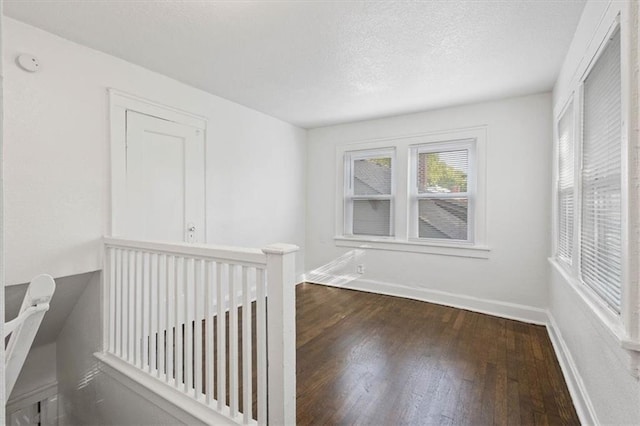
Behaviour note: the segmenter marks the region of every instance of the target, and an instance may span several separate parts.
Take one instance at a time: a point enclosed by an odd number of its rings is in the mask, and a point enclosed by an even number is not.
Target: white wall
[[[589,305],[556,268],[552,266],[550,270],[549,287],[549,313],[553,320],[554,332],[564,344],[559,359],[565,359],[565,373],[569,372],[568,383],[574,383],[573,395],[579,411],[583,411],[586,420],[604,424],[640,424],[640,383],[631,374],[630,353],[622,349],[618,340]],[[559,113],[591,58],[587,51],[593,51],[600,43],[594,36],[605,14],[615,15],[624,2],[613,2],[609,10],[609,2],[590,1],[586,5],[574,38],[553,92],[554,111],[555,115]],[[638,23],[634,20],[632,31],[638,32]],[[632,108],[637,112],[637,97]]]
[[[102,266],[99,254],[100,239],[107,229],[109,206],[109,156],[107,87],[113,88],[206,117],[208,121],[207,142],[207,236],[210,243],[257,247],[278,241],[304,245],[304,189],[305,131],[273,118],[113,57],[79,45],[11,19],[5,19],[5,172],[6,186],[5,203],[7,282],[11,284],[27,282],[35,275],[45,271],[57,277],[97,270]],[[15,64],[15,56],[23,51],[37,56],[41,63],[41,71],[32,75],[21,70]],[[302,272],[303,264],[301,251],[297,268]]]
[[[336,146],[349,142],[487,125],[487,226],[488,244],[491,250],[489,260],[381,250],[367,250],[364,261],[366,273],[356,286],[480,309],[536,321],[544,321],[543,309],[547,304],[547,248],[549,244],[549,196],[551,152],[551,94],[540,94],[497,101],[310,130],[308,136],[307,159],[307,227],[306,262],[307,270],[313,269],[344,253],[346,249],[336,247],[333,239],[335,231],[336,173]]]
[[[57,380],[56,367],[56,343],[54,342],[32,348],[29,353],[11,394],[9,400],[19,399],[24,396],[56,384]]]
[[[37,403],[45,401],[41,408],[43,424],[53,424],[57,416],[57,405],[58,401],[57,394],[56,349],[56,343],[50,343],[31,348],[8,401],[6,408],[7,415],[6,424],[13,424],[17,421],[23,425],[27,421],[22,416],[38,415]]]
[[[581,420],[593,419],[593,423],[614,425],[631,424],[640,424],[640,386],[637,379],[631,375],[629,355],[619,347],[619,343],[602,322],[555,268],[551,268],[550,283],[550,302],[549,311],[554,321],[555,332],[564,342],[565,353],[559,354],[558,359],[566,358],[564,372],[574,375],[567,377],[567,383],[575,382],[572,391],[572,396],[577,409],[583,412]]]

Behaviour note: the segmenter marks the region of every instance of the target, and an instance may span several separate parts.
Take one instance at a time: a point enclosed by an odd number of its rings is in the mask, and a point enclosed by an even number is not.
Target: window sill
[[[572,275],[567,269],[554,258],[552,257],[548,258],[549,263],[550,263],[595,315],[604,327],[618,342],[623,349],[634,352],[640,352],[640,342],[635,341],[630,339],[619,316],[601,302],[591,293],[589,288]]]
[[[490,249],[485,246],[466,244],[447,244],[445,243],[437,244],[413,241],[399,240],[388,238],[374,238],[354,237],[334,236],[336,246],[343,247],[366,248],[371,249],[430,254],[471,258],[488,259],[490,254]]]

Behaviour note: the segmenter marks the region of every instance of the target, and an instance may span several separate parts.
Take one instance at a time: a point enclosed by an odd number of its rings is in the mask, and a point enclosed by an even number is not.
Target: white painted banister
[[[202,258],[215,259],[218,261],[226,261],[237,264],[258,265],[265,265],[265,256],[260,249],[244,248],[201,244],[156,242],[148,241],[131,240],[122,238],[109,237],[105,237],[104,242],[109,247],[118,248],[153,253],[158,253],[181,256],[187,258]]]
[[[27,356],[40,325],[45,314],[48,310],[50,301],[55,291],[55,282],[51,276],[44,274],[33,279],[29,285],[18,315],[15,319],[4,324],[5,338],[10,334],[9,340],[6,347],[5,368],[5,395],[10,395]]]
[[[120,371],[137,371],[156,380],[157,385],[167,387],[162,392],[175,393],[174,402],[188,398],[238,424],[295,424],[295,260],[296,246],[281,244],[271,245],[262,250],[191,244],[136,241],[119,238],[105,238],[104,337],[104,352],[97,355],[113,367],[123,362],[128,366]]]
[[[280,425],[293,425],[296,421],[296,366],[295,305],[295,254],[299,248],[295,245],[275,244],[264,248],[263,252],[267,255],[268,295],[267,323],[268,327],[268,396],[269,424]]]

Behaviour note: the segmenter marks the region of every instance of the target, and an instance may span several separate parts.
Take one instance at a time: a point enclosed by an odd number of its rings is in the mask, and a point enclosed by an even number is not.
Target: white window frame
[[[572,92],[557,116],[554,120],[554,180],[553,178],[554,186],[553,190],[554,194],[553,206],[554,212],[553,216],[554,220],[553,227],[553,253],[556,261],[564,268],[578,275],[578,270],[579,262],[577,254],[577,250],[579,250],[579,237],[581,218],[581,210],[577,202],[582,190],[580,177],[582,152],[582,125],[581,114],[582,100],[581,91],[575,94]],[[560,197],[559,188],[560,181],[559,172],[559,127],[560,121],[564,116],[570,106],[572,106],[572,113],[571,122],[573,126],[573,160],[574,164],[573,171],[573,194],[574,214],[572,226],[572,250],[570,259],[563,259],[559,254],[559,206],[559,201]]]
[[[444,255],[451,256],[487,259],[490,255],[490,249],[487,243],[486,220],[486,195],[487,191],[486,172],[486,158],[487,126],[480,126],[467,128],[437,131],[426,133],[345,143],[336,147],[335,229],[334,240],[337,247],[360,247],[364,245],[371,249]],[[424,239],[411,238],[410,227],[410,157],[412,147],[466,140],[475,140],[476,193],[474,200],[474,212],[473,223],[470,227],[474,236],[468,241]],[[395,149],[395,158],[393,174],[394,199],[392,212],[394,237],[373,237],[349,235],[349,228],[345,222],[345,154],[349,152]]]
[[[396,162],[395,155],[395,148],[387,148],[385,149],[378,149],[354,151],[345,152],[344,159],[344,234],[348,236],[354,236],[353,231],[353,209],[354,201],[360,200],[379,201],[390,201],[390,221],[389,226],[390,232],[390,236],[371,236],[359,234],[356,237],[371,237],[383,239],[395,239],[395,222],[394,218],[395,214],[395,166]],[[373,194],[361,195],[354,194],[354,162],[361,160],[376,159],[378,158],[390,158],[391,162],[391,185],[390,194],[380,195]]]
[[[577,239],[579,247],[574,247],[573,256],[577,264],[577,278],[581,285],[598,305],[598,309],[608,311],[606,315],[618,317],[622,314],[624,302],[621,295],[620,312],[618,312],[611,306],[590,286],[584,281],[581,251],[582,241],[583,191],[585,184],[583,177],[584,129],[584,111],[585,107],[584,96],[584,83],[608,46],[611,38],[616,32],[620,31],[620,50],[621,62],[623,62],[622,35],[619,15],[610,26],[595,55],[582,75],[578,87],[580,101],[579,108],[580,125],[579,142],[580,148],[577,160],[579,166],[575,173],[574,178],[580,182],[579,193],[577,194],[575,207],[579,212],[579,223],[576,230],[579,234]],[[621,86],[621,143],[620,173],[621,217],[621,227],[620,232],[622,257],[621,262],[621,289],[624,293],[625,282],[626,244],[628,228],[624,213],[627,209],[628,191],[625,191],[627,170],[626,166],[628,140],[625,134],[625,102],[623,90]],[[621,82],[623,78],[624,72],[621,63]]]
[[[634,167],[640,156],[636,151],[640,144],[635,131],[638,121],[633,111],[631,101],[637,82],[633,79],[635,65],[632,59],[631,48],[633,41],[630,22],[631,12],[631,4],[624,2],[612,2],[605,13],[582,60],[569,86],[570,91],[556,105],[556,111],[554,123],[554,183],[557,178],[558,159],[557,154],[558,144],[557,123],[570,99],[573,95],[575,123],[575,162],[574,200],[575,206],[574,227],[573,264],[570,268],[560,262],[553,256],[548,260],[595,316],[618,341],[621,347],[634,354],[631,360],[630,368],[636,377],[640,375],[640,277],[638,273],[640,267],[639,254],[640,245],[639,236],[631,230],[640,228],[640,219],[637,214],[640,207],[640,198],[629,182],[640,182],[640,171]],[[621,39],[622,120],[621,145],[621,206],[622,292],[621,313],[617,313],[612,309],[587,285],[583,283],[580,277],[580,255],[582,188],[582,159],[583,83],[606,47],[609,39],[619,29]],[[554,185],[553,209],[554,221],[554,256],[557,250],[558,229],[557,224],[557,186]]]
[[[410,147],[410,163],[409,172],[410,186],[409,212],[410,217],[409,226],[409,240],[417,242],[427,242],[445,244],[473,244],[475,239],[475,201],[477,188],[476,183],[476,139],[466,139],[457,141],[450,141],[418,145]],[[467,191],[463,193],[440,194],[418,193],[418,160],[420,154],[429,153],[449,152],[451,151],[467,151],[468,159],[467,184]],[[467,217],[467,239],[463,240],[432,238],[419,238],[419,201],[426,199],[441,199],[443,198],[468,198]]]

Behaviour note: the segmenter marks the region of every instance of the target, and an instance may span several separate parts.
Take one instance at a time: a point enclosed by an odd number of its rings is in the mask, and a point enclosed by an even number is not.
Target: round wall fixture
[[[28,72],[36,72],[39,70],[40,66],[39,62],[37,58],[31,55],[27,54],[22,54],[17,57],[16,61],[19,67]]]

